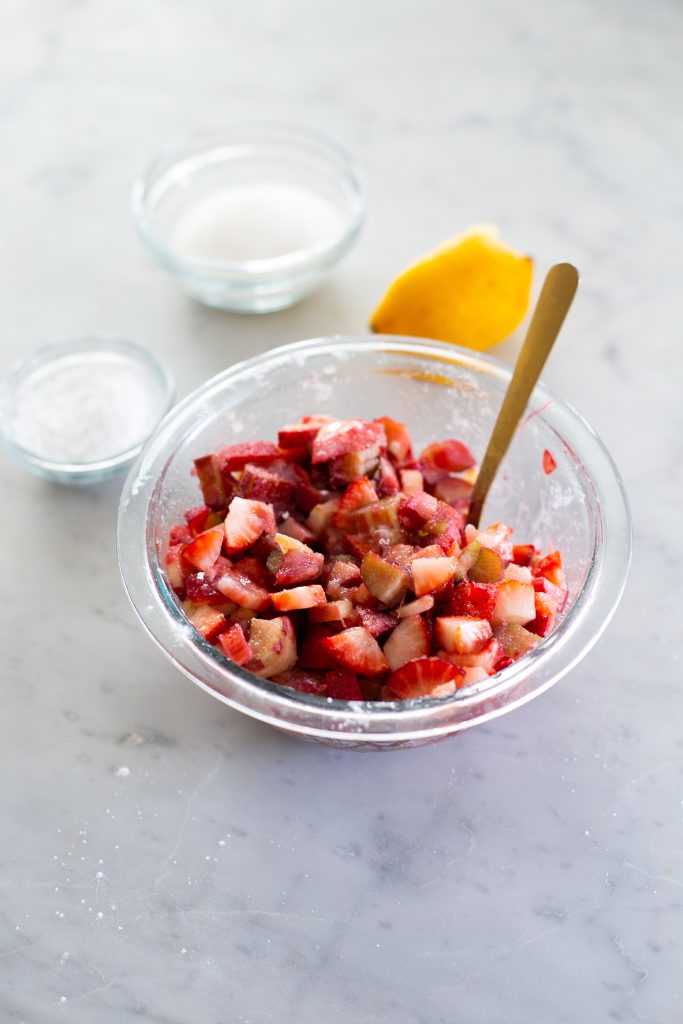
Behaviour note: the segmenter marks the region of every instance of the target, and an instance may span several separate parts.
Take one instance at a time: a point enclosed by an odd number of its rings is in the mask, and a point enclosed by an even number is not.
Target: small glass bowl
[[[365,215],[365,188],[363,176],[355,161],[332,140],[299,128],[267,125],[250,128],[235,128],[218,134],[193,138],[160,154],[133,187],[133,213],[142,238],[156,262],[177,278],[186,292],[207,305],[241,313],[265,313],[287,308],[316,289],[357,240]],[[173,249],[171,237],[173,227],[187,206],[216,189],[258,183],[264,180],[302,187],[327,200],[339,214],[340,228],[336,234],[317,245],[277,257],[239,261],[196,259]]]
[[[623,486],[609,454],[583,418],[540,384],[532,393],[529,415],[517,432],[485,506],[484,524],[502,520],[514,526],[519,543],[533,542],[544,551],[561,550],[570,591],[569,606],[555,630],[527,655],[489,680],[457,691],[452,697],[390,703],[345,702],[303,694],[260,679],[226,659],[186,621],[163,568],[169,528],[200,499],[196,481],[190,474],[194,458],[229,443],[277,437],[278,426],[314,412],[368,419],[385,414],[408,423],[418,451],[432,440],[460,436],[480,459],[512,372],[498,361],[446,344],[417,339],[377,336],[324,338],[285,346],[229,368],[180,403],[155,433],[129,476],[121,498],[118,528],[119,559],[125,587],[144,626],[173,663],[199,686],[232,707],[290,733],[331,745],[375,751],[428,743],[499,716],[537,696],[570,671],[599,638],[617,607],[626,580],[631,548],[630,514]],[[558,466],[550,476],[542,471],[543,450],[550,449]]]
[[[145,441],[172,406],[175,393],[174,383],[168,368],[146,348],[128,339],[112,334],[95,332],[90,334],[60,340],[38,348],[12,365],[0,388],[0,418],[5,440],[10,452],[19,462],[38,476],[64,484],[88,484],[101,482],[127,470],[140,453]],[[68,461],[54,453],[52,458],[46,450],[38,450],[25,440],[21,417],[32,389],[44,387],[60,372],[71,373],[86,369],[89,364],[127,372],[127,387],[133,383],[144,394],[148,407],[147,422],[142,424],[138,435],[129,439],[125,447],[106,452],[96,459]],[[82,393],[69,407],[68,413],[72,420],[81,411],[84,397]],[[88,425],[84,418],[83,429],[85,433]]]

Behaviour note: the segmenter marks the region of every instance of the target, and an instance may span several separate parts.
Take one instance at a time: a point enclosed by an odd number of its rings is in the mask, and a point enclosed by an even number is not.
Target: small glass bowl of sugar
[[[39,476],[62,483],[81,484],[101,482],[127,469],[140,452],[148,437],[173,404],[174,386],[169,369],[147,349],[130,340],[112,334],[95,333],[58,341],[39,348],[12,366],[0,389],[0,411],[5,442],[17,460]]]
[[[356,242],[365,216],[365,188],[363,176],[355,161],[335,142],[300,128],[269,126],[232,129],[219,134],[192,139],[158,156],[133,188],[133,209],[140,234],[155,261],[173,275],[191,296],[211,306],[242,313],[273,312],[290,306],[315,290]]]

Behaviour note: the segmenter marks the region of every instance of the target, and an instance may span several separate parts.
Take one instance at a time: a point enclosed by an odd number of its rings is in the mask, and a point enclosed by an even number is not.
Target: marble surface
[[[6,0],[0,11],[0,370],[38,341],[90,328],[116,330],[146,342],[169,361],[184,393],[234,360],[282,341],[361,328],[389,278],[420,251],[472,221],[495,221],[510,241],[534,253],[541,269],[557,259],[573,259],[584,273],[581,294],[545,379],[580,409],[607,442],[625,476],[635,518],[635,560],[624,602],[602,642],[558,688],[510,716],[431,749],[362,755],[299,744],[222,707],[179,676],[141,632],[121,590],[113,537],[118,486],[76,493],[43,484],[2,456],[0,467],[3,590],[0,656],[0,1021],[4,1024],[285,1024],[419,1024],[614,1021],[669,1024],[683,1014],[683,684],[680,619],[682,464],[680,259],[683,79],[680,52],[683,12],[675,2],[466,3],[259,3]],[[186,300],[141,251],[128,212],[130,182],[156,148],[186,130],[254,116],[287,119],[327,129],[351,145],[367,169],[372,192],[364,240],[326,288],[294,310],[267,318],[242,319],[208,311]]]

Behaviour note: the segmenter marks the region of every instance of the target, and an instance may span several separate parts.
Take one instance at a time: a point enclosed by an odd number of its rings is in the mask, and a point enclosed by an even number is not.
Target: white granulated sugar
[[[186,257],[211,261],[248,261],[275,258],[297,252],[331,240],[339,233],[342,222],[336,209],[325,197],[309,189],[276,181],[261,181],[246,185],[230,186],[215,190],[190,202],[179,215],[170,233],[170,247]]]
[[[129,359],[114,353],[94,352],[67,356],[52,361],[20,380],[14,396],[13,438],[17,444],[44,459],[57,462],[79,464],[98,461],[120,454],[141,442],[153,427],[159,410],[159,394],[156,385],[141,378],[140,368]]]

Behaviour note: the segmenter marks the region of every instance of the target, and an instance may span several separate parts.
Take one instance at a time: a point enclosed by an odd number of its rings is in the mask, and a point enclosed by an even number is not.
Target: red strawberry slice
[[[241,607],[255,611],[262,611],[270,606],[270,596],[267,591],[252,580],[250,576],[233,565],[226,559],[221,558],[216,567],[211,581],[216,589],[222,593],[225,597]]]
[[[551,452],[546,448],[543,453],[542,460],[543,470],[546,475],[550,475],[557,467],[556,461]]]
[[[497,584],[479,584],[463,580],[455,589],[453,596],[449,602],[448,613],[452,615],[469,616],[491,620],[495,609],[498,589]]]
[[[514,545],[512,550],[513,552],[513,557],[512,559],[515,564],[521,566],[529,566],[536,550],[534,544],[529,544],[527,545]]]
[[[269,442],[258,441],[254,442],[240,443],[223,447],[216,452],[216,458],[222,473],[241,469],[249,463],[266,464],[278,459],[280,454],[277,446]]]
[[[212,605],[216,604],[220,605],[225,603],[225,596],[218,591],[206,578],[203,573],[198,574],[189,574],[185,580],[186,593],[187,599],[196,604],[200,604],[204,603]]]
[[[431,631],[426,621],[420,615],[402,618],[387,640],[384,646],[384,655],[392,670],[396,670],[402,665],[409,661],[429,654],[431,647]]]
[[[472,618],[467,616],[448,616],[437,618],[435,624],[435,641],[448,652],[460,654],[466,654],[479,653],[491,637],[492,633],[491,625],[488,620]]]
[[[222,526],[216,526],[201,533],[185,546],[182,553],[184,560],[204,572],[210,571],[221,553],[224,533]]]
[[[310,608],[308,615],[310,621],[318,623],[327,623],[331,625],[342,625],[345,629],[359,623],[359,615],[350,599],[344,598],[339,600],[326,603]]]
[[[313,464],[330,461],[377,445],[386,448],[387,442],[384,426],[380,423],[366,423],[360,420],[333,420],[323,424],[312,442],[312,455],[311,460]]]
[[[392,629],[398,624],[398,616],[389,614],[361,606],[356,609],[361,623],[375,638]]]
[[[216,609],[207,604],[201,604],[194,608],[188,611],[188,617],[193,626],[198,630],[207,641],[211,643],[215,641],[224,630],[227,629],[228,624],[224,615]]]
[[[359,674],[371,676],[381,674],[389,669],[389,665],[376,640],[368,630],[361,626],[351,628],[324,639],[323,644],[332,657],[341,665]]]
[[[480,652],[465,654],[450,653],[442,650],[437,651],[439,657],[460,668],[477,667],[483,668],[488,674],[492,674],[496,669],[498,661],[503,653],[502,644],[493,636]]]
[[[536,617],[527,624],[526,628],[531,632],[543,637],[548,635],[551,631],[553,627],[556,615],[557,607],[554,599],[549,595],[542,592],[535,592],[535,603]]]
[[[261,502],[236,496],[232,499],[224,525],[226,547],[229,554],[233,554],[246,549],[255,543],[264,532],[274,533],[276,529],[275,518],[272,507]]]
[[[279,611],[289,611],[312,608],[318,605],[325,605],[327,601],[323,588],[318,584],[308,585],[281,591],[271,595],[272,605]]]
[[[522,626],[534,619],[536,614],[535,608],[534,589],[531,584],[512,579],[504,579],[498,586],[498,591],[495,608],[491,620],[493,624],[514,623]]]
[[[212,509],[225,508],[228,504],[232,491],[228,488],[221,472],[219,463],[215,455],[210,454],[194,460],[194,470],[198,478],[205,504]]]
[[[373,485],[366,476],[362,476],[349,485],[344,492],[337,508],[332,517],[331,524],[340,529],[349,529],[351,522],[351,514],[355,511],[378,501],[378,495]]]
[[[459,686],[463,685],[464,671],[438,657],[422,657],[406,663],[390,675],[386,684],[388,688],[398,699],[405,700],[426,697],[438,698],[452,695]]]
[[[569,595],[567,589],[557,586],[545,577],[534,577],[531,584],[536,592],[544,593],[553,598],[558,613],[562,612],[565,606]]]
[[[296,584],[303,583],[316,578],[321,574],[324,563],[324,557],[321,552],[316,552],[307,547],[302,550],[293,550],[286,552],[276,572],[275,581],[279,586],[289,586]]]
[[[443,556],[441,557],[432,557],[414,558],[411,563],[411,570],[413,589],[417,598],[436,591],[455,576],[458,568],[457,558]]]
[[[458,473],[475,465],[475,460],[466,445],[456,439],[449,439],[426,446],[419,457],[419,462],[425,479],[431,486],[451,473]]]
[[[356,701],[363,700],[363,694],[357,679],[355,673],[345,668],[330,671],[326,674],[327,692],[327,696],[333,699],[349,701]]]
[[[539,560],[532,569],[534,575],[544,577],[556,586],[562,589],[566,589],[566,579],[563,568],[561,556],[559,551],[556,551]]]
[[[184,512],[184,516],[187,522],[188,529],[193,537],[197,535],[209,526],[218,524],[212,523],[207,524],[207,520],[211,514],[211,509],[205,505],[192,508]]]
[[[244,634],[240,625],[235,623],[219,636],[219,645],[223,653],[231,660],[239,665],[244,665],[253,658],[253,653],[245,638]]]
[[[406,425],[389,417],[379,417],[373,423],[380,424],[384,429],[387,441],[387,451],[397,464],[402,464],[412,458],[412,441],[410,433]]]

